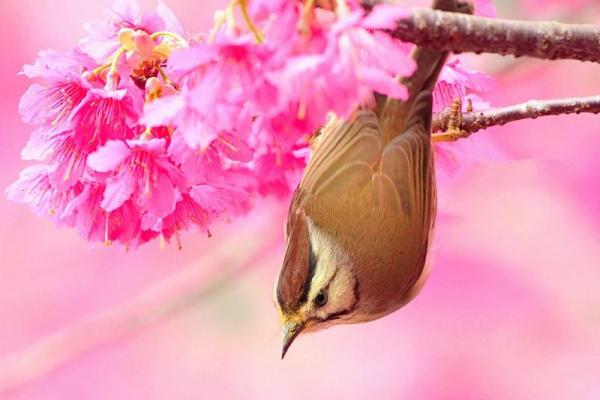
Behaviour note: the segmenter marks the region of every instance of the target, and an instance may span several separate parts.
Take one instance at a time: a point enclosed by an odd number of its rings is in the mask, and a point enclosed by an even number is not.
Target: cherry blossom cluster
[[[43,51],[32,65],[25,66],[22,73],[35,81],[23,96],[19,108],[23,121],[36,126],[21,156],[38,163],[23,170],[18,181],[6,189],[9,199],[28,204],[36,214],[51,218],[57,225],[74,228],[89,242],[118,243],[132,248],[158,237],[179,242],[181,232],[193,228],[207,233],[215,218],[237,216],[250,210],[256,197],[270,195],[284,197],[290,192],[307,160],[309,138],[332,115],[345,118],[358,106],[371,103],[374,91],[403,100],[408,92],[395,78],[410,75],[416,66],[410,56],[411,45],[399,42],[387,33],[396,20],[410,11],[404,6],[387,4],[376,7],[368,14],[352,1],[234,0],[227,9],[215,13],[215,26],[207,33],[188,35],[172,11],[160,1],[155,11],[143,11],[135,0],[118,0],[105,20],[87,24],[88,35],[67,53]],[[454,99],[491,89],[491,77],[463,69],[456,59],[444,71],[435,97],[437,110],[446,106]]]

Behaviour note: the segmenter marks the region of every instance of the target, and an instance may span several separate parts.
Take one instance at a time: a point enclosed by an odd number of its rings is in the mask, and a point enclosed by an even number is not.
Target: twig
[[[480,17],[415,7],[411,14],[399,20],[393,35],[401,40],[436,50],[450,51],[456,53],[470,52],[475,53],[492,53],[504,55],[527,56],[542,59],[571,59],[585,61],[600,62],[600,25],[570,24],[554,22],[521,21]],[[368,9],[383,2],[383,0],[362,0],[362,6]]]
[[[541,117],[585,113],[600,114],[600,96],[592,96],[589,97],[549,100],[542,101],[534,100],[511,106],[478,112],[469,112],[461,114],[459,127],[460,132],[445,132],[434,136],[434,140],[439,141],[455,140],[463,137],[467,137],[473,133],[494,126],[501,126],[510,122],[527,119],[535,119]],[[432,132],[447,131],[452,117],[452,112],[449,108],[434,116],[432,127]]]
[[[236,251],[231,251],[232,241],[224,241],[222,245],[212,249],[211,253],[193,265],[150,287],[126,303],[83,319],[41,339],[27,348],[0,360],[0,399],[8,392],[43,376],[76,357],[97,347],[132,335],[154,324],[196,305],[223,289],[251,267],[259,264],[262,258],[279,243],[280,238],[266,224],[272,218],[261,218],[261,222],[250,224],[246,232],[236,234]],[[206,265],[213,265],[225,269],[215,277],[207,280]],[[260,231],[260,240],[255,239]]]

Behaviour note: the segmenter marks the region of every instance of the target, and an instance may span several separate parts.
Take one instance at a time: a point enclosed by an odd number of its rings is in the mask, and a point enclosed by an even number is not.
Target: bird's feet
[[[446,130],[440,133],[432,134],[432,142],[452,142],[468,137],[470,133],[461,129],[462,121],[462,102],[460,98],[453,101],[453,103],[450,109]],[[472,112],[473,108],[471,100],[468,100],[467,108],[467,112]]]

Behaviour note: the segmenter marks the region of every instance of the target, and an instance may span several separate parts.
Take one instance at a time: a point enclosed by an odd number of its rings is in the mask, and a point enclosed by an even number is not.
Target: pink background
[[[435,266],[423,292],[407,307],[389,317],[370,324],[335,328],[298,339],[284,362],[280,360],[280,333],[272,300],[273,284],[282,257],[283,225],[287,204],[264,200],[250,217],[215,227],[213,238],[186,234],[183,251],[150,243],[134,253],[101,246],[92,249],[72,231],[55,229],[48,220],[36,219],[26,207],[0,199],[0,399],[161,399],[236,398],[257,399],[386,398],[445,399],[600,399],[600,246],[600,116],[571,116],[528,121],[489,130],[457,145],[458,149],[481,149],[496,144],[500,150],[486,163],[469,162],[471,150],[466,150],[461,171],[454,179],[441,183]],[[16,72],[42,48],[68,49],[83,33],[82,22],[100,17],[109,0],[1,0],[0,42],[2,47],[0,114],[0,188],[6,188],[26,164],[18,156],[30,132],[17,116],[17,101],[29,83]],[[487,56],[468,60],[499,77],[499,89],[488,98],[497,106],[531,99],[600,94],[599,65],[570,62],[544,62]],[[530,0],[521,2],[501,1],[500,16],[599,22],[600,8],[581,1],[569,8],[559,6],[568,2]],[[192,33],[208,27],[219,0],[168,0]]]

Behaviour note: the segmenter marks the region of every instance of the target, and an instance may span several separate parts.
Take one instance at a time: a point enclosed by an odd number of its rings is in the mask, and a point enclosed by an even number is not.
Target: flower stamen
[[[177,34],[173,32],[165,31],[159,31],[161,32],[156,32],[150,35],[151,39],[155,40],[159,38],[168,38],[173,40],[173,41],[177,42],[183,47],[187,47],[189,46],[188,42],[184,38]]]
[[[299,31],[307,35],[310,31],[310,22],[313,10],[315,6],[315,0],[307,0],[303,8],[302,15],[299,25]]]
[[[226,24],[231,27],[235,26],[235,21],[234,10],[238,0],[235,0],[230,2],[226,9],[215,12],[214,17],[214,26],[211,30],[207,41],[209,44],[214,42],[218,33]]]
[[[264,43],[264,38],[262,34],[253,22],[249,14],[247,6],[247,0],[237,0],[240,7],[242,15],[249,30],[255,35],[255,40],[259,43]]]
[[[350,13],[350,9],[346,1],[347,0],[336,0],[336,13],[339,18],[343,18],[349,15]]]
[[[97,76],[100,75],[100,74],[111,66],[111,62],[108,62],[104,64],[99,66],[91,71],[91,75],[93,76]]]
[[[109,222],[110,214],[111,213],[107,212],[105,214],[105,228],[104,237],[105,235],[104,241],[104,245],[106,246],[110,246],[113,244],[112,243],[109,238]]]
[[[125,47],[121,47],[115,54],[113,57],[114,57],[110,66],[110,72],[115,73],[118,71],[118,63],[123,55],[128,51]]]
[[[173,82],[172,81],[162,67],[158,66],[158,69],[159,73],[165,84],[171,84],[171,86]]]
[[[264,37],[263,35],[254,23],[248,11],[248,0],[232,0],[225,10],[215,13],[215,23],[213,28],[210,33],[208,40],[208,43],[214,43],[217,33],[222,29],[225,24],[232,28],[236,26],[234,10],[238,6],[240,7],[241,13],[247,27],[254,36],[257,43],[264,43]]]

